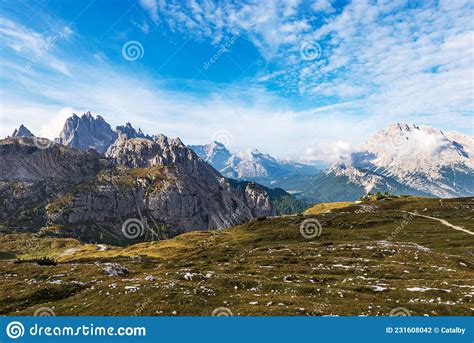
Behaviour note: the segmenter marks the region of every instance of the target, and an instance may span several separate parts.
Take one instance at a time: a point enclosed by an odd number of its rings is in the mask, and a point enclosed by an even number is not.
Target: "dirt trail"
[[[453,229],[467,233],[471,235],[474,235],[474,233],[468,230],[458,226],[456,226],[452,224],[445,220],[439,218],[427,216],[412,212],[402,211],[412,215],[426,218],[438,221],[442,223],[444,225],[453,228]]]

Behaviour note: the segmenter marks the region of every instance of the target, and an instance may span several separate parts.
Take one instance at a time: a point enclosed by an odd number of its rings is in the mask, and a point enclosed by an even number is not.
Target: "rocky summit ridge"
[[[185,231],[221,229],[249,221],[253,218],[276,215],[278,212],[272,198],[271,190],[254,183],[242,183],[225,178],[198,156],[178,138],[172,139],[165,136],[130,138],[125,132],[117,133],[99,116],[95,118],[87,113],[80,117],[74,115],[67,120],[60,139],[45,145],[37,145],[35,137],[10,137],[0,141],[0,197],[2,201],[1,221],[4,226],[18,230],[33,230],[45,235],[73,237],[88,242],[103,242],[123,245],[138,241],[153,240],[169,237]],[[131,233],[126,230],[130,220],[137,230]],[[99,150],[91,149],[91,142]]]

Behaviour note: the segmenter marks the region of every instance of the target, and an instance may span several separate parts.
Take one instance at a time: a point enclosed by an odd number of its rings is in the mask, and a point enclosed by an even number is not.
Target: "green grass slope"
[[[355,204],[316,215],[289,216],[256,220],[227,230],[208,232],[190,232],[165,241],[136,244],[124,248],[85,245],[71,239],[57,239],[37,237],[30,233],[0,234],[0,315],[32,315],[39,307],[49,307],[58,315],[210,315],[215,308],[225,307],[235,315],[249,316],[288,315],[388,315],[393,308],[404,307],[413,315],[473,315],[474,275],[474,236],[448,227],[433,219],[409,215],[406,211],[443,219],[474,233],[474,198],[444,200],[410,197]],[[322,229],[320,236],[308,239],[300,233],[302,223],[314,223],[319,220]],[[108,263],[117,263],[129,269],[127,275],[109,276],[104,270]],[[57,265],[39,265],[31,258],[54,257]]]

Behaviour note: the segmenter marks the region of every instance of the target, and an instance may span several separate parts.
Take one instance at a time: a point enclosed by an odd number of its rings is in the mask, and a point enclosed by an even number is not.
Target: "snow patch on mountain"
[[[210,164],[223,175],[230,178],[253,181],[268,185],[272,185],[284,178],[299,177],[306,177],[314,175],[318,170],[316,167],[291,161],[280,160],[268,154],[260,152],[258,149],[249,149],[245,151],[236,153],[231,153],[221,142],[212,142],[206,145],[190,146],[202,159]]]
[[[401,123],[396,123],[370,137],[360,150],[351,154],[350,159],[337,162],[325,172],[337,176],[344,175],[349,182],[359,184],[367,190],[373,189],[384,178],[391,179],[410,188],[436,196],[445,197],[474,194],[474,138],[457,132],[446,133],[430,126]]]

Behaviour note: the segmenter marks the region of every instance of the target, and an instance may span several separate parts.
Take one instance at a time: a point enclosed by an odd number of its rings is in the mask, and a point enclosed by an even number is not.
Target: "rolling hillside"
[[[234,315],[387,315],[395,308],[403,307],[412,315],[473,315],[474,243],[474,209],[474,198],[440,199],[406,197],[364,202],[333,210],[326,214],[260,218],[226,230],[187,233],[166,241],[141,243],[122,248],[102,245],[83,244],[73,239],[54,238],[26,233],[8,233],[5,227],[0,237],[1,256],[0,315],[32,315],[38,308],[48,307],[57,315],[210,315],[216,309],[224,308]],[[56,260],[57,265],[38,265],[52,260],[32,260],[46,257]],[[459,231],[436,220],[441,218],[456,227],[461,227],[466,231]]]

